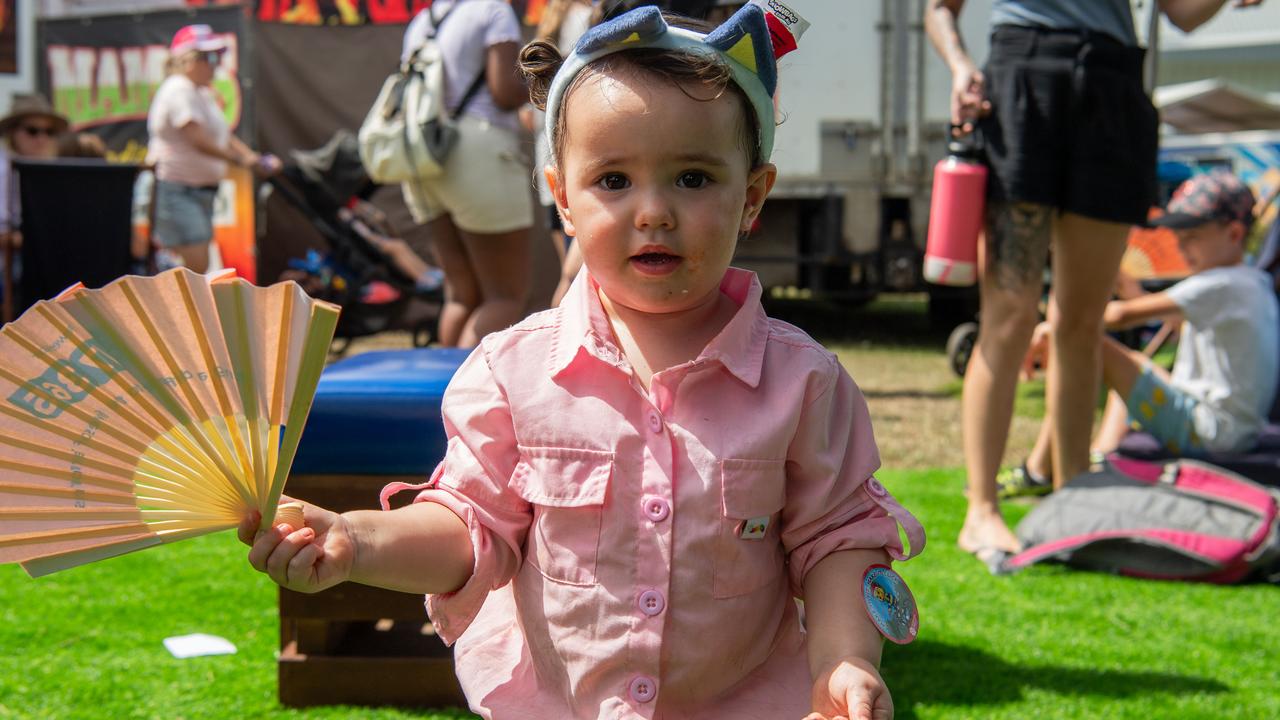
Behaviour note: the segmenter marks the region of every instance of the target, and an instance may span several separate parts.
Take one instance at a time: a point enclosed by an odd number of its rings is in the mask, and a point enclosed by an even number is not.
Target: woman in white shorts
[[[404,57],[418,47],[432,27],[438,24],[437,40],[444,58],[447,108],[456,108],[481,73],[485,79],[467,103],[458,123],[459,136],[440,177],[403,184],[404,198],[416,222],[426,224],[437,263],[444,271],[445,304],[439,320],[439,343],[445,346],[475,346],[487,333],[507,327],[522,319],[531,283],[530,230],[534,220],[530,176],[521,149],[516,110],[529,100],[516,65],[521,33],[515,13],[505,0],[438,0],[412,20],[404,36]]]

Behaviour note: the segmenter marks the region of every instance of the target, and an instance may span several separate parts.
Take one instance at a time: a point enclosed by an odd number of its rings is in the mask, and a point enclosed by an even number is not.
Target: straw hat
[[[45,97],[40,94],[33,94],[17,93],[13,97],[9,113],[0,120],[0,135],[7,134],[24,119],[30,117],[41,117],[51,120],[54,124],[55,129],[59,134],[67,130],[69,123],[66,117],[56,112]]]

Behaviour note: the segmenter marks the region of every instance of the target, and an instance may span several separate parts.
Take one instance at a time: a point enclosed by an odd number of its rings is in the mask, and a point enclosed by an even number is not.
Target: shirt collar
[[[762,288],[755,273],[735,268],[728,268],[721,282],[719,289],[740,307],[722,330],[708,345],[694,363],[717,362],[746,385],[756,388],[760,379],[765,349],[769,334],[769,322],[761,304]],[[584,267],[578,274],[557,310],[558,317],[554,343],[548,358],[550,375],[554,377],[568,368],[582,352],[609,364],[624,369],[628,367],[622,351],[618,347],[610,324],[598,294],[598,285]]]

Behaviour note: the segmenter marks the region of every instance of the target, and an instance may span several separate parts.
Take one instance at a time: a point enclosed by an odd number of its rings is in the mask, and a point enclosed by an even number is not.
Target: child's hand
[[[893,705],[890,693],[879,673],[871,663],[860,658],[849,658],[839,662],[817,679],[812,692],[813,712],[803,720],[890,720],[893,716]]]
[[[353,557],[353,545],[342,515],[303,502],[306,527],[295,529],[282,523],[261,532],[258,528],[262,518],[255,512],[238,526],[238,539],[250,546],[249,561],[254,568],[269,575],[277,584],[292,590],[309,593],[317,592],[342,582],[349,578]]]
[[[1022,364],[1021,373],[1025,381],[1034,378],[1036,371],[1047,368],[1048,364],[1050,336],[1053,330],[1047,321],[1043,321],[1035,328]]]

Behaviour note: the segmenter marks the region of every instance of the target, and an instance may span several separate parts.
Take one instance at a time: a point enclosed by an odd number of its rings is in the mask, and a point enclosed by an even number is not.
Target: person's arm
[[[985,78],[966,51],[958,26],[958,19],[965,0],[929,0],[924,19],[925,29],[935,49],[951,71],[953,80],[951,94],[951,123],[963,133],[972,132],[975,121],[990,110],[990,103],[985,98]]]
[[[1183,316],[1181,308],[1166,292],[1148,294],[1125,300],[1114,300],[1109,302],[1104,310],[1103,321],[1107,330],[1122,330],[1144,324],[1155,319],[1161,319],[1165,321],[1180,322]]]
[[[500,109],[510,111],[518,109],[529,101],[528,90],[520,73],[518,59],[519,45],[514,42],[502,42],[488,47],[486,54],[486,83],[494,102]]]
[[[873,564],[887,564],[890,558],[884,550],[860,549],[833,553],[820,560],[804,579],[805,613],[811,674],[815,679],[813,717],[846,717],[855,720],[890,717],[893,707],[890,693],[879,671],[883,640],[863,608],[861,582],[868,567]]]
[[[1159,0],[1158,7],[1174,26],[1187,33],[1191,32],[1213,18],[1227,2],[1227,0]],[[1236,0],[1235,7],[1244,7],[1260,5],[1263,0]]]
[[[466,524],[450,510],[435,502],[420,502],[392,511],[364,510],[338,514],[304,502],[305,528],[295,529],[282,524],[258,534],[258,517],[248,517],[237,530],[240,540],[252,546],[248,559],[254,568],[269,575],[278,585],[297,591],[313,593],[347,581],[411,593],[426,594],[451,592],[463,586],[471,575],[474,564],[473,548]]]
[[[214,138],[197,122],[191,121],[181,127],[180,131],[185,141],[201,153],[242,167],[248,167],[253,161],[253,157],[241,153],[236,146],[230,143],[225,147],[221,146],[215,142]],[[243,144],[236,140],[237,146],[243,148]],[[235,140],[234,136],[230,137]]]

